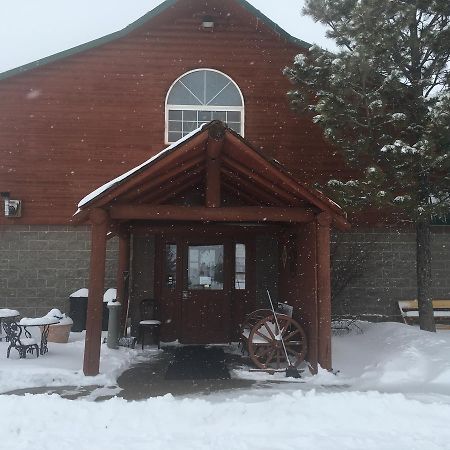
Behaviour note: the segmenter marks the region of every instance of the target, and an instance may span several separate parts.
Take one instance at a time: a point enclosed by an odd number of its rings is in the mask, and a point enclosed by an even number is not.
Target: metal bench
[[[450,300],[444,299],[436,299],[432,301],[434,316],[437,322],[436,327],[440,329],[450,329]],[[404,323],[410,325],[418,324],[419,315],[418,306],[418,300],[400,300],[398,304]]]
[[[9,342],[9,346],[7,350],[7,358],[9,358],[11,349],[14,348],[18,351],[20,358],[26,358],[27,353],[33,354],[36,349],[36,356],[39,357],[39,347],[36,341],[26,329],[14,321],[3,321],[2,325]]]

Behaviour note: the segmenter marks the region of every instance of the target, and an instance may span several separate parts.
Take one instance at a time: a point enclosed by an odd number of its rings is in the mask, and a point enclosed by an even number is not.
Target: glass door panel
[[[246,248],[245,244],[241,244],[237,243],[235,246],[235,290],[246,290]]]
[[[177,244],[166,244],[165,249],[165,257],[164,261],[165,269],[165,283],[166,287],[172,290],[176,290],[177,268]]]
[[[195,245],[188,248],[188,290],[223,290],[224,286],[223,266],[224,256],[224,245]]]

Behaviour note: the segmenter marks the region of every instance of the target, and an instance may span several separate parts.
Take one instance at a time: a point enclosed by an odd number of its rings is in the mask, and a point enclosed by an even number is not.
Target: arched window
[[[198,69],[186,73],[175,81],[169,90],[166,100],[166,142],[171,143],[175,142],[201,125],[216,119],[227,123],[229,127],[241,135],[244,135],[244,103],[242,94],[235,82],[226,75],[218,71],[210,69]]]

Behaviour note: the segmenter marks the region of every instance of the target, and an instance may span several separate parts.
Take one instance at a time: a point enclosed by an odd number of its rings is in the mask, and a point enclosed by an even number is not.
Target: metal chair
[[[142,345],[142,349],[144,349],[145,336],[147,332],[151,332],[153,341],[157,344],[159,350],[160,348],[160,332],[161,322],[159,319],[159,310],[157,301],[154,299],[145,299],[140,302],[140,319],[138,331],[139,340],[141,340]]]
[[[36,341],[26,329],[18,324],[14,321],[7,321],[3,320],[2,322],[3,328],[8,339],[10,344],[7,350],[7,358],[9,358],[11,349],[14,348],[19,352],[19,358],[26,358],[26,353],[30,353],[33,354],[35,349],[37,357],[39,357],[39,347]],[[21,336],[23,331],[24,337]]]

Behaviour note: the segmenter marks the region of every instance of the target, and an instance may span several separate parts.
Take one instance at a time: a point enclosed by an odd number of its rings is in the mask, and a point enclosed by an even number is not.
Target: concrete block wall
[[[69,308],[68,296],[73,292],[84,287],[88,287],[90,248],[90,228],[86,226],[79,227],[63,226],[16,226],[0,226],[0,308],[6,308],[17,309],[24,316],[40,316],[46,313],[52,308],[57,308],[67,312]],[[105,288],[115,287],[116,282],[117,252],[117,239],[111,239],[108,243],[106,266]]]
[[[50,226],[0,226],[0,308],[16,308],[25,316],[41,316],[54,306],[66,312],[69,307],[68,296],[76,290],[88,286],[90,247],[90,227]],[[369,229],[340,234],[344,249],[356,242],[368,255],[360,276],[350,282],[338,297],[333,307],[344,304],[347,312],[376,320],[400,320],[397,300],[416,298],[415,234],[411,232],[400,232],[375,229]],[[435,227],[432,236],[433,276],[433,294],[435,298],[450,298],[450,227]],[[259,266],[257,273],[257,304],[266,305],[265,288],[270,285],[277,299],[278,248],[276,239],[265,237],[257,240],[256,256]],[[108,240],[105,287],[116,287],[117,239]]]
[[[367,317],[368,319],[391,320],[400,320],[397,300],[415,299],[417,295],[416,280],[416,241],[414,232],[385,231],[378,229],[361,230],[341,234],[340,238],[343,244],[343,248],[356,244],[367,253],[367,260],[363,264],[360,276],[356,278],[343,290],[334,303],[333,309],[336,313],[342,305],[349,313]],[[450,232],[449,227],[434,227],[432,235],[432,261],[433,297],[450,299]],[[338,253],[338,260],[343,255]]]

